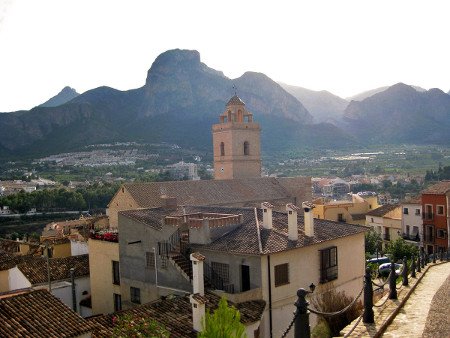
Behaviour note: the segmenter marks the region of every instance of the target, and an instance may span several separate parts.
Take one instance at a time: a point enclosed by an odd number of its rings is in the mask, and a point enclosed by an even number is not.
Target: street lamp
[[[51,281],[50,269],[49,258],[49,250],[53,248],[47,244],[43,245],[40,245],[41,248],[45,248],[46,250],[46,262],[47,268],[48,286],[50,294],[52,292]],[[45,256],[44,254],[41,256]]]

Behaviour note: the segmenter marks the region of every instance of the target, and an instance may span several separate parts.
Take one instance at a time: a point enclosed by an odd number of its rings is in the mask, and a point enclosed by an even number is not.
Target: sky
[[[367,90],[401,82],[426,88],[440,88],[446,92],[450,90],[450,1],[362,0],[259,1],[247,0],[121,0],[0,0],[0,112],[30,109],[55,95],[65,86],[73,87],[80,93],[103,85],[122,90],[137,88],[144,85],[148,69],[158,55],[170,49],[194,49],[199,51],[202,60],[207,66],[223,72],[229,79],[237,78],[247,71],[261,72],[276,81],[315,90],[326,90],[345,98]]]

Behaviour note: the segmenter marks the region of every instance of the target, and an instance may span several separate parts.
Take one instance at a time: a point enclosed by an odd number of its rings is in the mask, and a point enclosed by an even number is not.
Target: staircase
[[[188,232],[177,229],[168,239],[167,241],[162,242],[158,242],[158,249],[161,260],[170,262],[180,273],[187,280],[191,282],[193,277],[192,272],[192,263],[189,256],[190,253],[189,238]],[[230,293],[234,293],[234,289],[233,285],[225,284],[223,280],[218,273],[215,272],[209,265],[204,262],[204,284],[206,288],[222,290]]]
[[[173,264],[182,274],[187,280],[191,281],[193,277],[192,276],[192,263],[188,260],[182,255],[178,252],[171,252],[169,255],[169,259]]]

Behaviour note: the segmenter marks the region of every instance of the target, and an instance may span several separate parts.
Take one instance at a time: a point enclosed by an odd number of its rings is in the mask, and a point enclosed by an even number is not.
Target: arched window
[[[244,143],[244,155],[249,155],[249,143],[250,142],[246,141]]]
[[[221,142],[220,145],[220,156],[225,156],[225,151],[224,142]]]

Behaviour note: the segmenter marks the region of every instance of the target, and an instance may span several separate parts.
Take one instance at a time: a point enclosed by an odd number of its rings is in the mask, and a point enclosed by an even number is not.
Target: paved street
[[[450,327],[449,329],[450,322],[448,314],[450,313],[449,290],[448,285],[450,281],[450,263],[447,263],[431,267],[424,277],[393,321],[388,327],[383,336],[391,338],[404,337],[449,337]]]
[[[374,309],[375,323],[371,324],[367,324],[357,318],[349,325],[341,331],[341,335],[347,335],[351,337],[374,337],[379,335],[379,333],[384,331],[383,337],[395,338],[404,337],[426,337],[433,338],[450,337],[450,318],[447,313],[450,313],[450,262],[433,265],[433,264],[428,265],[421,273],[417,273],[417,278],[411,279],[408,286],[400,286],[397,291],[398,295],[398,300],[388,300],[388,292],[375,304]],[[404,301],[404,307],[400,306]],[[387,325],[391,320],[391,324]],[[384,329],[387,324],[386,330]]]

